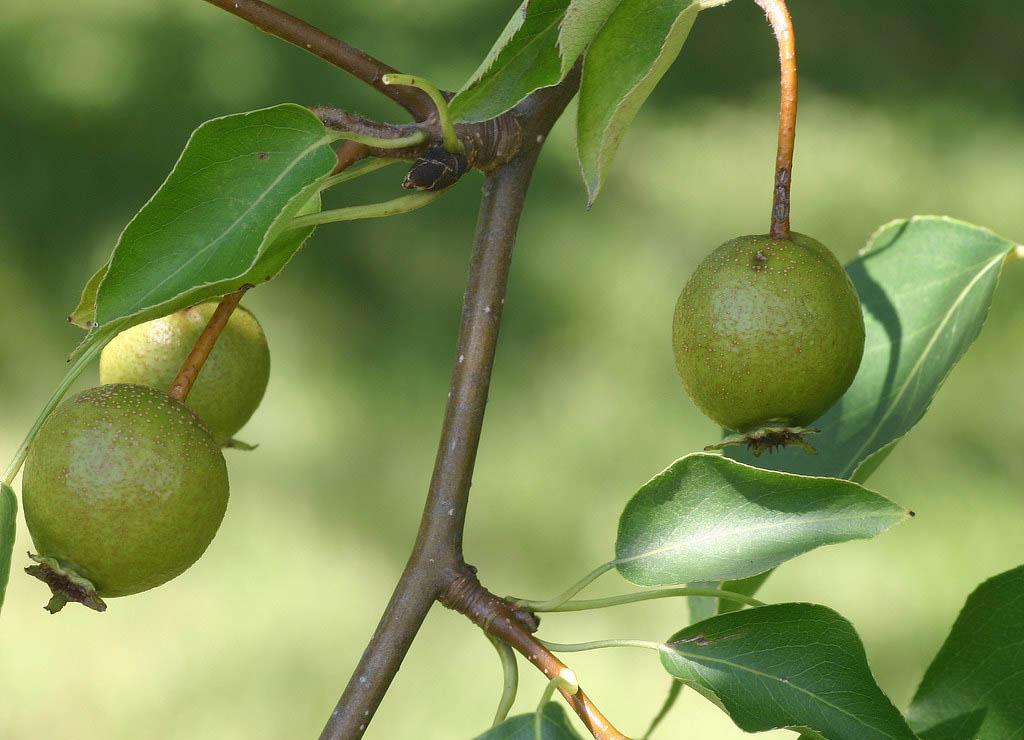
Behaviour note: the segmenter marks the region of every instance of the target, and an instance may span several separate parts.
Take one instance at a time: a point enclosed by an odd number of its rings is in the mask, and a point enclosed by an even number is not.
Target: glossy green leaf
[[[889,223],[878,230],[858,258],[846,267],[862,301],[866,332],[864,358],[854,382],[842,398],[813,425],[823,431],[807,438],[821,453],[813,457],[799,449],[786,449],[773,455],[755,458],[743,448],[728,448],[727,456],[764,468],[804,474],[848,478],[863,482],[891,451],[896,442],[921,419],[946,377],[980,332],[990,306],[1003,263],[1014,244],[984,228],[943,217],[916,217]]]
[[[5,483],[0,482],[0,609],[2,607],[8,582],[14,545],[17,508],[17,500],[11,487]]]
[[[558,41],[558,47],[562,56],[562,74],[565,75],[589,44],[596,36],[607,19],[622,0],[571,0],[560,26]]]
[[[534,740],[533,724],[535,715],[531,713],[515,716],[508,719],[481,735],[477,736],[474,740]],[[582,740],[571,726],[565,712],[559,704],[552,702],[546,705],[542,713],[542,740]]]
[[[579,161],[588,193],[588,205],[593,203],[605,180],[619,143],[644,102],[678,55],[700,10],[700,3],[695,0],[623,0],[604,24],[585,54],[580,91],[577,126],[577,145]]]
[[[874,681],[861,641],[849,621],[825,606],[801,603],[784,603],[749,609],[713,617],[676,633],[661,652],[662,663],[668,672],[720,706],[743,731],[758,732],[778,728],[809,729],[829,740],[916,740],[903,718]]]
[[[512,108],[536,89],[557,84],[563,77],[561,55],[557,46],[561,22],[570,0],[526,0],[516,12],[481,66],[450,102],[450,111],[455,120],[472,121],[488,120]]]
[[[299,229],[290,229],[281,234],[262,254],[246,275],[240,279],[240,284],[249,283],[256,285],[273,279],[286,265],[315,230],[316,226]],[[69,319],[73,324],[89,329],[95,316],[97,288],[105,276],[109,267],[107,262],[90,279],[83,291],[79,306]],[[293,215],[300,216],[318,212],[321,207],[321,198],[318,191]],[[176,308],[169,308],[167,312],[173,312]]]
[[[285,104],[266,109],[209,120],[194,131],[169,177],[124,230],[107,265],[89,280],[73,319],[91,329],[79,350],[126,327],[237,288],[247,282],[260,282],[286,263],[303,239],[286,231],[289,221],[315,199],[319,185],[338,161],[330,145],[335,138],[312,113],[299,105]]]
[[[907,717],[911,726],[923,740],[1019,740],[1024,737],[1024,565],[987,580],[971,594],[940,651],[927,670],[908,711]]]
[[[752,577],[819,546],[877,535],[906,518],[908,512],[889,500],[854,483],[830,478],[813,478],[757,469],[714,454],[698,453],[680,459],[644,486],[628,503],[619,522],[615,564],[621,575],[637,585],[651,586],[702,581],[721,581]]]
[[[106,275],[110,265],[109,261],[102,266],[90,278],[83,289],[79,303],[75,310],[68,316],[68,322],[87,330],[91,329],[96,313],[96,299],[99,286]]]

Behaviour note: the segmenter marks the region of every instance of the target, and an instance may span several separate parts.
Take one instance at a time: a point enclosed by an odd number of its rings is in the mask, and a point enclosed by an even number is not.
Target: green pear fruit
[[[261,401],[269,379],[270,359],[266,338],[260,325],[250,311],[240,306],[234,311],[192,387],[186,402],[206,423],[215,439],[223,446],[249,420]],[[164,317],[137,325],[119,334],[101,351],[100,364],[100,383],[134,383],[168,390],[217,306],[214,301],[190,307]]]
[[[765,235],[742,236],[720,245],[700,263],[679,296],[673,319],[673,346],[678,373],[690,398],[704,414],[725,428],[749,436],[765,428],[801,430],[827,411],[853,382],[863,354],[865,331],[859,299],[847,274],[832,252],[815,239],[793,232],[790,239],[778,240]],[[785,435],[775,438],[772,444],[784,443]]]
[[[228,479],[222,451],[200,418],[189,408],[161,390],[135,384],[111,384],[91,388],[62,403],[43,423],[28,452],[23,475],[23,504],[26,521],[37,552],[29,572],[47,583],[55,595],[47,609],[57,611],[68,601],[79,601],[101,611],[106,607],[100,597],[126,596],[158,586],[187,570],[206,550],[223,519],[228,499]]]

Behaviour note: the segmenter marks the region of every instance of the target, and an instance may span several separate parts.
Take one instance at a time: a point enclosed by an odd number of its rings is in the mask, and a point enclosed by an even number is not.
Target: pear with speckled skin
[[[47,583],[55,595],[47,609],[57,611],[68,601],[79,601],[100,611],[106,607],[101,598],[130,595],[161,585],[188,569],[208,548],[224,516],[228,498],[228,479],[222,451],[203,422],[192,410],[163,391],[141,385],[119,384],[93,387],[64,402],[45,420],[32,444],[24,468],[23,503],[27,525],[38,554],[28,571]]]
[[[192,387],[186,402],[204,421],[217,441],[224,445],[248,421],[262,400],[269,379],[270,359],[267,341],[261,326],[251,312],[240,306],[232,314]],[[102,351],[99,366],[101,383],[135,383],[163,389],[170,388],[180,369],[217,307],[217,302],[206,302],[129,328],[114,338]]]
[[[864,348],[865,330],[859,299],[846,272],[830,250],[815,239],[793,232],[790,239],[773,239],[766,235],[743,236],[722,244],[700,263],[681,292],[673,318],[673,345],[677,369],[687,393],[702,412],[723,427],[746,435],[763,428],[802,428],[812,423],[833,405],[852,383],[860,364]]]

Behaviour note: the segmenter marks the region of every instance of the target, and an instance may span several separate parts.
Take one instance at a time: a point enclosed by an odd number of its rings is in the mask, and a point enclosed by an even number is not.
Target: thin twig
[[[321,58],[369,85],[404,108],[418,121],[423,121],[435,114],[435,107],[429,96],[417,88],[396,86],[390,87],[381,82],[384,74],[399,72],[362,51],[287,13],[259,0],[207,0],[205,1],[247,21],[258,28]]]
[[[184,402],[189,394],[198,375],[213,349],[216,342],[229,320],[231,315],[247,290],[254,287],[250,284],[245,284],[238,290],[223,297],[178,373],[167,393],[179,401]]]
[[[784,0],[754,0],[767,14],[778,44],[781,73],[781,90],[780,119],[774,193],[770,235],[774,239],[788,239],[790,234],[789,214],[790,210],[790,189],[791,185],[797,109],[797,71],[794,36],[792,22]]]

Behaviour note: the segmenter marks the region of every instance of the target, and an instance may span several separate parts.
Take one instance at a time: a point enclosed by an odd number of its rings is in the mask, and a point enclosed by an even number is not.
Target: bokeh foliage
[[[262,446],[254,454],[228,453],[233,493],[224,527],[205,558],[184,576],[158,590],[114,603],[103,616],[70,609],[51,619],[42,610],[46,590],[18,572],[31,541],[21,529],[0,632],[0,738],[212,738],[315,737],[364,646],[408,553],[428,480],[447,388],[479,182],[475,176],[426,210],[391,220],[323,227],[276,282],[246,299],[267,327],[275,365],[265,404],[241,436]],[[611,555],[618,515],[631,494],[671,460],[716,439],[718,431],[691,406],[675,377],[668,336],[676,293],[702,255],[726,238],[767,228],[777,108],[776,58],[772,38],[756,6],[741,1],[701,14],[682,53],[624,141],[601,199],[588,214],[572,148],[571,111],[550,138],[521,227],[467,531],[467,554],[494,591],[546,597]],[[399,121],[400,110],[331,68],[196,0],[155,3],[97,0],[59,7],[29,0],[0,0],[0,136],[5,152],[0,185],[0,451],[13,452],[82,333],[64,322],[86,277],[102,264],[123,225],[162,181],[193,127],[211,117],[286,101],[335,105]],[[793,193],[794,227],[829,244],[846,262],[881,222],[919,212],[947,213],[1024,241],[1019,167],[1024,153],[1023,5],[1002,0],[979,5],[791,0],[801,58],[802,94]],[[878,540],[819,550],[780,568],[761,593],[768,600],[813,600],[838,610],[858,628],[879,683],[902,708],[975,584],[1020,563],[1022,399],[1024,267],[1007,269],[983,334],[945,385],[929,413],[871,480],[871,486],[920,516]],[[297,0],[280,5],[399,67],[455,89],[472,72],[518,2],[435,1],[428,14],[413,0],[382,0],[365,6]],[[438,610],[431,617],[367,737],[473,737],[486,727],[501,687],[493,649],[458,617]],[[626,733],[640,734],[667,689],[664,675],[643,656],[618,651],[571,660],[590,694]],[[545,618],[545,635],[555,641],[610,636],[657,638],[679,628],[682,602]],[[659,731],[662,737],[742,737],[717,711],[689,692]],[[386,170],[330,197],[327,207],[393,197],[400,171]],[[530,711],[541,691],[540,679],[525,672],[516,713]],[[625,589],[609,575],[596,591]]]

